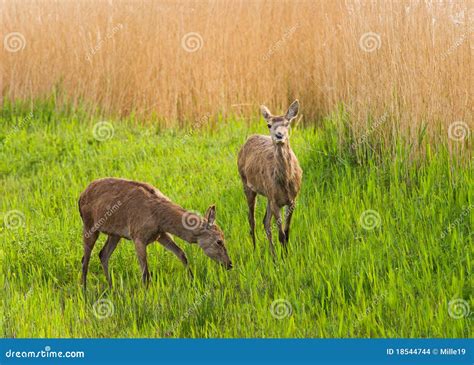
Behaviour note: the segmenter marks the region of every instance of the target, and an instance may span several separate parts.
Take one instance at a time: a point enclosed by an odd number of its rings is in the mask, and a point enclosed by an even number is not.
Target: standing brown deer
[[[270,136],[258,135],[250,136],[240,151],[238,157],[238,168],[249,208],[248,217],[253,244],[255,250],[255,206],[257,193],[267,197],[267,203],[266,214],[263,222],[273,258],[276,256],[272,239],[271,224],[272,216],[275,217],[279,233],[279,240],[286,251],[289,238],[290,225],[296,198],[300,189],[302,177],[302,170],[296,157],[289,145],[289,127],[298,114],[299,102],[295,99],[284,116],[273,116],[266,106],[261,105],[261,111],[270,131]],[[283,231],[280,209],[287,206],[285,227]]]
[[[91,253],[100,232],[107,234],[108,238],[99,255],[105,275],[110,286],[112,285],[108,269],[108,263],[121,238],[133,240],[141,269],[143,282],[148,283],[150,275],[148,269],[146,249],[148,244],[157,241],[177,256],[184,265],[188,268],[188,262],[185,254],[173,240],[170,234],[177,236],[190,243],[197,243],[204,251],[207,256],[223,265],[228,269],[233,268],[224,243],[224,236],[222,231],[215,223],[216,210],[214,205],[209,207],[204,219],[186,210],[174,203],[157,189],[149,184],[124,179],[112,178],[94,180],[79,197],[79,209],[83,224],[83,233],[84,255],[82,261],[82,279],[85,290],[89,260]]]

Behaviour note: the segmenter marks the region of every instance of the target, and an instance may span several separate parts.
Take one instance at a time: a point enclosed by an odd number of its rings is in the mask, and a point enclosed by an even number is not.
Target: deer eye
[[[223,241],[222,240],[218,240],[217,243],[218,245],[223,246]]]
[[[269,124],[267,125],[270,130],[272,126]]]

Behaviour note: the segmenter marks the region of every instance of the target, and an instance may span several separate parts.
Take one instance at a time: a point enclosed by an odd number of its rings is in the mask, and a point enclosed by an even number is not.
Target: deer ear
[[[286,118],[289,122],[290,121],[296,117],[298,113],[299,109],[299,101],[296,99],[290,106],[288,109],[288,110],[285,115],[285,120]]]
[[[215,221],[216,211],[215,205],[211,205],[207,210],[205,216],[205,217],[207,221],[207,225],[209,226],[213,225]]]
[[[263,116],[266,121],[269,121],[272,116],[271,112],[269,110],[265,105],[261,105],[260,108],[261,112]]]

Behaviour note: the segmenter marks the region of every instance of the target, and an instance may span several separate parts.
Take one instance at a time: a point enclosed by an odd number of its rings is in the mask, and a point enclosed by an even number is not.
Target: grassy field
[[[359,157],[338,142],[343,116],[328,118],[320,128],[293,128],[291,142],[304,171],[302,191],[295,210],[289,255],[273,264],[262,225],[264,202],[259,198],[257,213],[257,250],[253,251],[248,229],[246,205],[236,166],[237,151],[251,133],[267,133],[263,121],[226,120],[211,127],[182,130],[162,129],[154,125],[142,126],[131,117],[126,120],[108,120],[106,125],[82,112],[60,113],[48,106],[35,105],[32,112],[15,110],[7,103],[2,110],[0,125],[1,150],[0,157],[2,226],[0,251],[2,298],[1,335],[8,337],[380,337],[472,337],[469,309],[472,305],[472,260],[473,190],[472,165],[460,162],[442,146],[433,153],[429,145],[424,145],[424,159],[411,159],[403,143],[391,153],[378,153],[365,145],[358,146]],[[82,251],[81,222],[77,207],[78,196],[91,180],[106,176],[122,177],[149,182],[185,208],[201,212],[214,202],[217,207],[217,221],[225,233],[228,250],[235,268],[227,273],[208,259],[197,246],[176,240],[188,255],[196,279],[191,283],[179,260],[157,244],[149,246],[149,264],[154,276],[148,291],[141,284],[138,264],[132,243],[123,240],[109,262],[115,286],[109,290],[97,255],[106,238],[99,239],[92,256],[86,294],[81,290],[80,273]]]

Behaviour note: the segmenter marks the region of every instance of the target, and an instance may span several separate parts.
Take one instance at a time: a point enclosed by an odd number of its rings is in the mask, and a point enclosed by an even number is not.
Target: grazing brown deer
[[[85,290],[89,260],[91,253],[100,232],[107,234],[108,238],[99,255],[105,275],[110,286],[112,285],[108,269],[108,263],[121,238],[133,240],[141,269],[143,282],[148,283],[150,274],[148,270],[146,249],[147,245],[157,240],[162,245],[176,255],[187,268],[188,263],[185,253],[176,245],[170,234],[177,236],[190,243],[197,243],[208,257],[222,264],[228,269],[233,268],[224,243],[224,236],[222,231],[215,223],[216,210],[214,205],[209,207],[204,219],[193,213],[187,211],[173,202],[154,187],[148,184],[124,179],[112,178],[94,180],[79,197],[79,209],[83,224],[83,233],[84,255],[82,261],[82,279]]]
[[[266,106],[261,106],[261,111],[270,131],[270,136],[258,135],[250,136],[240,151],[238,157],[238,167],[247,200],[249,210],[248,217],[253,244],[255,250],[255,206],[257,193],[268,198],[267,207],[264,222],[265,231],[270,245],[271,252],[274,258],[275,254],[272,238],[271,225],[272,216],[275,217],[279,233],[279,240],[286,251],[289,238],[290,224],[294,208],[296,197],[300,189],[302,177],[302,170],[296,157],[289,145],[289,127],[298,114],[299,102],[295,99],[284,116],[273,116]],[[283,231],[280,211],[283,206],[287,206],[285,227]]]

